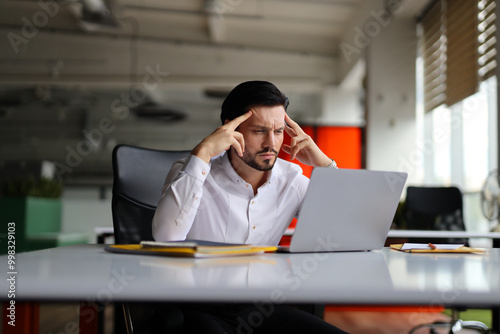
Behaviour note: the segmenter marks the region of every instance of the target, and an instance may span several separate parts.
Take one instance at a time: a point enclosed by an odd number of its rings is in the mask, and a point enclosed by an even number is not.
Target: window
[[[479,92],[450,107],[441,106],[423,115],[424,121],[419,123],[421,136],[421,140],[425,141],[426,153],[424,157],[424,176],[423,183],[429,185],[458,186],[464,194],[464,211],[467,228],[473,231],[486,231],[489,227],[488,221],[483,217],[480,207],[480,192],[483,184],[490,170],[496,168],[498,143],[496,126],[497,122],[496,93],[496,77],[492,77],[481,83]]]
[[[417,62],[417,128],[421,145],[426,148],[422,166],[422,183],[429,185],[456,185],[464,192],[464,211],[467,228],[473,231],[486,231],[489,227],[488,221],[482,215],[480,204],[480,191],[489,171],[497,167],[498,138],[497,129],[497,98],[496,73],[495,0],[466,0],[458,2],[454,0],[436,0],[422,15],[419,26],[420,40],[420,56]],[[461,25],[468,26],[467,31],[474,30],[468,37],[461,33]],[[463,48],[468,48],[467,53],[463,55]],[[461,3],[463,7],[458,8],[456,3]]]

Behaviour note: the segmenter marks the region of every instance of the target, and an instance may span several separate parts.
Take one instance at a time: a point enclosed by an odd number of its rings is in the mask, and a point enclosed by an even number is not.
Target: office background
[[[10,177],[10,171],[49,161],[56,163],[55,174],[64,180],[62,231],[84,233],[94,242],[94,227],[111,225],[111,151],[116,144],[124,143],[160,149],[190,149],[220,124],[219,109],[225,94],[239,82],[256,79],[270,80],[290,97],[290,115],[316,135],[327,128],[325,142],[358,152],[357,166],[345,164],[334,155],[341,167],[405,171],[409,173],[408,184],[457,185],[465,192],[466,223],[471,231],[486,231],[492,226],[481,214],[479,192],[489,172],[498,166],[498,119],[496,75],[477,84],[477,93],[450,106],[441,105],[430,112],[424,112],[422,41],[423,32],[419,20],[436,1],[356,0],[300,1],[290,0],[150,1],[36,0],[0,2],[0,124],[0,164],[3,180]],[[482,8],[491,7],[494,1],[472,1]],[[352,137],[338,135],[347,129]]]

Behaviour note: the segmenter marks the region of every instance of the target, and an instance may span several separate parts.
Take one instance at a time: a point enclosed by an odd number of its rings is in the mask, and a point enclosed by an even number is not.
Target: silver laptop
[[[383,171],[374,171],[359,169],[341,169],[315,168],[312,173],[310,182],[288,251],[289,252],[323,252],[346,251],[364,251],[381,249],[384,245],[396,211],[407,177],[407,173]]]

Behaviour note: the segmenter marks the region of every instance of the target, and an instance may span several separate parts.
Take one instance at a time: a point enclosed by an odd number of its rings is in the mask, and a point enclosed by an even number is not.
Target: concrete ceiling
[[[365,23],[371,20],[380,26],[384,16],[415,16],[427,1],[397,0],[191,0],[109,0],[105,2],[98,0],[5,0],[0,2],[0,33],[5,36],[0,41],[0,83],[44,82],[49,83],[123,83],[125,78],[146,73],[144,69],[148,64],[163,64],[169,73],[169,82],[184,83],[206,82],[231,84],[250,75],[297,83],[301,85],[313,82],[317,84],[339,84],[362,55],[364,50],[358,50],[347,59],[341,48],[341,43],[354,44],[357,31],[370,29]]]
[[[106,135],[100,146],[74,170],[96,172],[104,168],[109,176],[109,150],[115,143],[128,143],[152,147],[188,149],[219,125],[218,112],[224,93],[242,81],[257,79],[273,81],[289,96],[292,103],[289,112],[298,119],[314,119],[320,115],[325,87],[360,87],[364,73],[363,59],[366,48],[356,44],[360,32],[375,34],[370,28],[383,29],[386,20],[397,16],[413,20],[428,1],[413,0],[132,0],[2,0],[0,4],[0,130],[0,155],[4,160],[43,159],[65,162],[71,149],[77,148],[86,138],[82,133],[98,129],[103,119],[111,118],[116,126],[113,132]],[[125,120],[119,112],[127,100],[136,103],[144,102],[149,99],[188,113],[184,122],[167,125],[163,122],[140,119],[130,112]],[[346,55],[342,43],[356,47],[356,52]]]
[[[23,24],[23,16],[31,21],[36,13],[44,9],[41,4],[46,3],[47,12],[51,10],[46,24],[38,24],[45,29],[56,29],[60,31],[76,32],[93,30],[122,36],[136,34],[139,38],[178,42],[212,44],[270,50],[278,50],[303,53],[334,55],[338,52],[338,44],[357,15],[362,5],[363,0],[316,0],[310,1],[288,0],[154,0],[116,0],[109,5],[118,27],[106,29],[105,25],[85,23],[79,19],[79,6],[88,2],[88,8],[99,6],[91,4],[101,1],[69,1],[5,0],[1,2],[0,19],[1,25],[13,28]],[[93,21],[107,23],[103,19],[94,14]],[[375,8],[381,1],[368,0]],[[38,15],[38,23],[43,23],[42,15]],[[134,29],[128,29],[131,24]]]

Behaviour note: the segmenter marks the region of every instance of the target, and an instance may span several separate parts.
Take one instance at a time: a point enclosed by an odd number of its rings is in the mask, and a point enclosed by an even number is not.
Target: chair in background
[[[463,215],[463,201],[462,194],[459,188],[455,187],[423,187],[409,186],[407,190],[404,210],[407,229],[414,230],[466,231]],[[440,322],[429,324],[423,324],[411,329],[410,334],[425,333],[460,333],[461,330],[467,330],[467,333],[490,333],[488,327],[481,322],[475,321],[463,321],[459,319],[459,311],[465,310],[460,308],[454,308],[452,311],[451,321],[447,323]],[[468,240],[463,238],[455,238],[425,240],[434,243],[443,243],[464,244],[468,245]],[[411,240],[410,238],[409,242],[422,242],[421,239]]]
[[[463,203],[461,190],[456,187],[423,187],[409,186],[407,190],[404,210],[407,229],[412,230],[428,230],[451,231],[466,231],[463,216]],[[429,240],[429,242],[440,243],[445,243],[468,244],[468,239],[447,238],[449,239],[437,239]],[[410,240],[410,242],[420,242],[417,240]]]
[[[152,231],[152,220],[161,195],[161,190],[168,172],[175,161],[188,156],[189,151],[162,151],[126,145],[119,145],[114,148],[112,155],[113,170],[112,213],[115,243],[120,244],[138,243],[143,240],[153,240]],[[165,305],[158,307],[125,303],[122,305],[123,313],[115,312],[115,326],[121,326],[125,323],[126,328],[118,328],[115,332],[120,333],[125,332],[129,333],[143,331],[144,326],[155,328],[162,327],[174,332],[182,325],[182,313],[174,307],[170,308]]]

